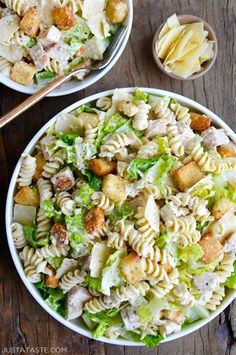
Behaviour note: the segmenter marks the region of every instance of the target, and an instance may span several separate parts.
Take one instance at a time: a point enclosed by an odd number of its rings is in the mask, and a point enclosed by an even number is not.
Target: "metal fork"
[[[100,61],[94,63],[89,67],[75,70],[65,75],[59,76],[52,81],[44,87],[28,98],[19,105],[7,113],[0,117],[0,128],[1,128],[13,120],[22,113],[38,102],[47,95],[63,83],[75,75],[86,72],[89,68],[90,71],[99,71],[105,68],[112,60],[118,51],[126,34],[127,28],[126,26],[122,26],[118,31],[113,41],[109,45],[104,54],[104,59]]]

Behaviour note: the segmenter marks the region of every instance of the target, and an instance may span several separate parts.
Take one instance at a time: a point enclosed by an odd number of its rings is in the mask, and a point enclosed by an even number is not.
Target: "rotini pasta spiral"
[[[166,222],[166,226],[168,230],[174,233],[191,233],[195,231],[196,231],[196,221],[193,216],[183,216],[176,218],[176,217],[171,220],[169,220]]]
[[[37,255],[44,257],[42,258],[54,257],[58,257],[65,256],[68,254],[70,247],[67,245],[61,246],[63,247],[58,247],[53,245],[50,245],[46,246],[36,250]]]
[[[223,286],[219,286],[213,291],[212,296],[209,301],[205,304],[205,308],[211,311],[212,311],[216,310],[217,306],[219,306],[220,305],[222,301],[225,296],[225,287]]]
[[[146,240],[151,244],[153,240],[153,245],[154,245],[156,237],[157,237],[157,233],[154,231],[145,217],[145,208],[143,207],[138,207],[138,211],[134,216],[136,220],[135,225],[138,231],[142,234],[142,238]]]
[[[63,191],[58,194],[56,199],[56,203],[61,210],[63,214],[64,214],[67,216],[73,215],[72,214],[75,208],[75,202],[72,198],[72,196],[67,192]]]
[[[11,62],[10,62],[6,59],[0,56],[0,73],[5,76],[9,77],[11,73],[12,66],[13,66]]]
[[[35,5],[35,1],[29,0],[30,1],[22,0],[1,0],[8,8],[14,10],[18,15],[22,16],[27,8],[31,6]]]
[[[174,300],[176,300],[182,305],[186,307],[193,307],[193,306],[196,302],[196,301],[192,294],[187,289],[186,285],[181,283],[177,285],[172,289],[172,296],[170,296],[170,301],[174,302]]]
[[[175,117],[172,111],[168,108],[169,104],[169,100],[166,100],[162,98],[157,98],[153,105],[153,112],[156,118],[161,119],[166,119],[168,124],[173,123]]]
[[[82,9],[83,3],[81,0],[58,0],[61,2],[61,6],[63,7],[67,6],[75,13],[76,13],[80,10]]]
[[[84,278],[81,273],[81,270],[77,269],[73,271],[70,271],[63,276],[60,282],[60,286],[63,291],[66,292],[67,292],[76,285],[82,283],[84,280]]]
[[[46,163],[43,168],[43,172],[42,174],[44,177],[49,179],[50,178],[54,175],[56,174],[60,167],[64,162],[65,158],[66,158],[65,153],[63,149],[56,151],[52,156],[51,156],[49,161],[47,162]]]
[[[134,140],[133,136],[129,134],[119,133],[121,134],[113,134],[110,139],[106,140],[102,146],[99,155],[101,157],[105,157],[110,158],[114,157],[116,153],[124,154],[126,155],[127,154],[127,150],[125,147],[131,144]]]
[[[224,283],[231,274],[233,272],[234,268],[235,254],[229,253],[225,253],[216,271],[216,275],[217,274],[219,279],[219,283]]]
[[[95,143],[97,136],[98,130],[98,126],[94,127],[93,127],[89,124],[86,126],[85,135],[84,141],[91,144],[95,144]]]
[[[201,236],[200,232],[197,230],[189,232],[176,234],[174,238],[173,239],[177,244],[180,249],[185,249],[188,245],[192,245],[198,243],[199,239],[200,241]]]
[[[52,59],[44,66],[44,70],[49,71],[56,74],[57,75],[63,75],[64,73],[64,67],[57,61],[53,59]]]
[[[25,245],[26,247],[27,241],[24,235],[23,226],[20,224],[16,222],[14,223],[12,223],[11,227],[12,237],[14,242],[17,249],[22,249]]]
[[[236,169],[236,158],[226,158],[224,159],[220,159],[214,160],[215,164],[215,173],[218,174],[219,174],[225,171],[234,170]]]
[[[148,126],[148,114],[151,108],[152,107],[148,104],[147,104],[142,100],[141,100],[138,105],[138,111],[135,115],[132,120],[132,126],[136,129],[140,130],[141,131],[145,130]]]
[[[120,233],[116,232],[109,232],[107,241],[107,245],[110,247],[118,249],[122,249],[124,246],[124,241]]]
[[[110,97],[101,97],[103,98],[99,98],[96,103],[96,107],[101,110],[103,111],[107,111],[112,105],[112,101]]]
[[[216,165],[213,159],[208,153],[209,152],[204,151],[203,147],[202,147],[200,142],[197,142],[192,148],[190,154],[190,155],[195,162],[204,170],[202,171],[213,172],[216,170]]]
[[[37,181],[37,185],[40,197],[40,206],[43,207],[43,204],[45,200],[51,200],[52,196],[53,196],[52,187],[52,186],[49,180],[46,180],[42,178],[41,178]]]
[[[178,121],[182,121],[186,122],[187,125],[190,125],[191,121],[189,110],[189,108],[182,106],[181,105],[177,103],[174,103],[170,105],[171,109],[175,114]]]
[[[178,269],[173,269],[170,274],[166,274],[163,280],[161,281],[156,285],[152,286],[150,290],[157,298],[161,298],[168,294],[172,289],[173,287],[179,283],[178,276],[179,276]]]
[[[47,217],[43,207],[40,207],[40,208],[37,215],[37,225],[36,236],[38,240],[47,236],[51,228],[51,221],[49,217]]]
[[[21,176],[17,179],[19,186],[23,187],[24,186],[28,186],[31,184],[33,177],[34,173],[35,175],[36,165],[36,158],[33,157],[28,154],[23,154],[22,157],[22,162],[20,171],[19,176]]]
[[[40,272],[50,274],[50,270],[46,267],[47,263],[47,262],[42,256],[38,255],[36,251],[28,246],[25,246],[23,250],[19,253],[20,258],[23,262],[25,269],[25,273],[26,277],[31,281],[29,282],[36,282],[40,281]]]
[[[176,125],[169,125],[167,128],[168,140],[169,146],[171,150],[171,151],[175,156],[180,157],[184,155],[185,149],[184,151],[184,146],[181,140],[180,139],[180,134],[178,134],[178,129]]]
[[[104,210],[106,214],[110,214],[113,209],[114,209],[115,203],[102,192],[95,192],[92,196],[93,203]]]

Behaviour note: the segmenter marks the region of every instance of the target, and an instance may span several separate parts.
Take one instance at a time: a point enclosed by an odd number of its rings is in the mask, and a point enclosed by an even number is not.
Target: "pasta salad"
[[[45,85],[56,77],[70,72],[76,69],[83,68],[88,69],[74,77],[81,81],[89,71],[89,67],[93,61],[102,60],[104,52],[114,37],[120,25],[124,22],[128,12],[128,4],[123,0],[46,0],[0,0],[0,25],[1,29],[0,48],[0,73],[18,83],[27,86],[34,82],[41,85]]]
[[[39,289],[46,303],[68,320],[81,319],[96,338],[104,336],[111,338],[121,337],[144,343],[148,347],[157,346],[166,336],[180,331],[184,326],[205,318],[220,305],[228,289],[236,289],[235,255],[236,251],[236,147],[223,130],[212,126],[209,117],[182,105],[174,99],[154,95],[137,89],[131,93],[123,89],[116,89],[111,97],[102,97],[88,105],[83,105],[69,113],[61,113],[37,143],[33,153],[23,155],[14,198],[14,211],[12,227],[12,236],[24,268],[26,278]]]

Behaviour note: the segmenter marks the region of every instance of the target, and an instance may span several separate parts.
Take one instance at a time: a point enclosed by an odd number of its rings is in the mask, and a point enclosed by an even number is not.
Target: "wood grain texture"
[[[236,42],[236,0],[134,0],[134,22],[131,37],[124,53],[111,72],[100,81],[84,91],[60,98],[46,98],[0,132],[0,168],[1,204],[0,227],[1,237],[0,241],[1,259],[0,277],[1,281],[0,304],[0,310],[2,317],[0,331],[0,346],[5,347],[15,346],[54,347],[67,347],[67,354],[84,355],[155,355],[211,355],[236,355],[236,301],[219,316],[200,330],[174,342],[163,344],[158,348],[152,350],[139,347],[131,348],[118,347],[87,339],[71,331],[60,324],[47,314],[36,302],[28,292],[18,277],[7,246],[4,223],[5,199],[9,180],[15,165],[24,147],[43,124],[62,109],[81,98],[100,91],[117,87],[138,86],[161,88],[185,95],[201,103],[220,116],[235,130],[236,126],[236,79],[235,74]],[[152,58],[151,47],[152,38],[157,27],[169,16],[175,12],[179,14],[192,14],[206,19],[216,31],[219,42],[219,53],[215,66],[207,75],[194,81],[184,82],[170,79],[158,70]],[[5,112],[21,102],[26,96],[11,90],[1,85],[0,89],[1,105],[1,113]]]

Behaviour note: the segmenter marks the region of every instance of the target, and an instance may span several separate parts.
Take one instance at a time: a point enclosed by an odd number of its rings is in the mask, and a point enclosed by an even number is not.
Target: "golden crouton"
[[[189,188],[195,184],[201,179],[205,176],[204,175],[197,163],[193,161],[192,161],[180,168],[175,171],[174,172],[174,177],[180,190],[183,191],[188,188]]]
[[[22,61],[15,63],[12,69],[11,74],[10,76],[12,80],[18,83],[26,86],[32,84],[34,75],[35,75],[36,71],[35,67],[31,64],[28,64],[23,61]]]
[[[191,120],[191,128],[196,131],[199,132],[201,132],[209,128],[211,124],[211,119],[205,115],[199,114],[200,113],[190,112]]]
[[[28,186],[21,188],[14,197],[15,204],[16,203],[22,205],[30,206],[39,207],[40,201],[39,194],[37,190]]]
[[[221,255],[223,251],[223,247],[217,237],[213,236],[214,235],[210,232],[209,232],[202,236],[202,237],[199,243],[203,250],[204,254],[203,258],[201,259],[206,263],[211,263]]]
[[[116,23],[114,24],[122,23],[126,17],[128,12],[128,6],[126,2],[122,0],[108,0],[106,7],[106,15],[108,19],[111,23]]]
[[[38,152],[35,157],[36,159],[36,170],[34,176],[33,176],[35,180],[40,180],[38,179],[42,177],[43,170],[43,166],[44,166],[46,162],[44,157],[42,153],[40,152]]]
[[[54,20],[57,27],[61,30],[66,30],[74,26],[76,22],[76,18],[73,12],[69,7],[66,6],[62,8],[54,8],[52,12],[52,16]]]
[[[236,152],[231,145],[227,144],[229,145],[222,145],[217,148],[218,153],[222,156],[221,157],[225,158],[230,157],[236,157]]]
[[[125,188],[125,181],[121,177],[111,174],[109,174],[104,177],[103,182],[102,190],[106,196],[113,200],[116,203],[125,201],[127,197],[127,194]]]
[[[33,37],[37,35],[39,28],[40,23],[41,21],[39,16],[35,8],[31,7],[25,13],[23,17],[20,22],[20,28],[23,32],[29,36]]]
[[[90,165],[90,169],[97,175],[100,176],[104,176],[116,172],[116,163],[114,162],[109,161],[103,158],[99,158],[91,161]]]
[[[59,285],[59,280],[55,278],[55,273],[56,275],[55,269],[49,264],[47,264],[47,268],[51,270],[52,271],[52,275],[45,275],[44,278],[44,283],[46,287],[51,288],[57,288]]]
[[[134,284],[144,279],[145,279],[145,274],[142,266],[140,257],[133,251],[129,255],[125,256],[121,262],[121,269],[125,279],[129,282],[129,283]]]
[[[88,233],[92,233],[95,231],[100,229],[104,227],[105,223],[104,210],[100,208],[96,207],[89,210],[87,214],[85,215],[84,222],[85,228]]]
[[[223,199],[218,200],[213,207],[212,214],[213,217],[217,220],[221,218],[229,209],[234,208],[234,203],[229,200],[225,198],[221,198]]]

